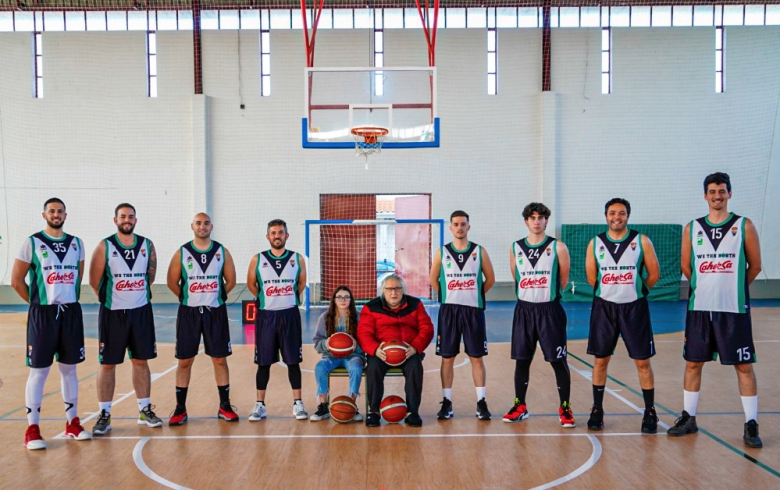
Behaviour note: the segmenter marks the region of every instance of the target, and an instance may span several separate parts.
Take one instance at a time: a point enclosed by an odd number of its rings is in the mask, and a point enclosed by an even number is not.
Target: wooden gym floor
[[[661,421],[658,435],[640,435],[642,398],[634,366],[621,343],[612,361],[604,406],[607,413],[604,432],[590,432],[584,427],[591,404],[590,363],[585,340],[569,341],[569,360],[572,371],[572,402],[578,427],[564,430],[559,425],[553,372],[539,354],[532,367],[528,401],[531,418],[511,425],[500,420],[513,401],[513,367],[507,343],[492,343],[486,362],[488,374],[488,402],[494,420],[481,422],[474,417],[475,395],[467,357],[458,356],[453,396],[455,419],[436,421],[441,396],[438,363],[432,345],[427,350],[421,429],[398,424],[369,429],[360,423],[298,421],[291,417],[292,398],[284,365],[273,366],[267,395],[268,419],[254,423],[245,419],[255,402],[253,346],[236,345],[230,359],[232,403],[238,406],[241,422],[230,424],[216,418],[218,399],[210,360],[202,353],[194,364],[188,399],[189,422],[181,427],[167,427],[167,417],[174,407],[175,363],[172,343],[158,343],[158,358],[149,362],[153,374],[152,401],[166,425],[155,429],[136,425],[137,411],[128,362],[118,368],[111,433],[88,442],[60,439],[64,424],[59,375],[55,364],[47,381],[40,428],[49,447],[44,451],[26,451],[22,443],[26,425],[24,393],[28,369],[24,366],[26,313],[0,313],[0,437],[0,488],[330,488],[342,486],[371,489],[486,488],[780,488],[780,392],[775,377],[780,368],[780,356],[776,355],[780,334],[777,307],[758,307],[753,310],[755,339],[759,362],[755,366],[759,385],[760,433],[765,446],[761,450],[746,448],[741,439],[744,421],[734,369],[711,362],[705,367],[698,415],[700,433],[672,439],[664,434],[682,409],[682,332],[656,336],[658,354],[653,360],[656,384],[656,404]],[[96,399],[97,340],[87,339],[87,360],[79,366],[80,390],[79,410],[85,428],[91,431],[95,421]],[[313,369],[318,358],[311,345],[304,345],[303,399],[310,414],[316,409]],[[388,378],[385,392],[403,395],[403,379]],[[333,396],[347,392],[346,379],[333,379]]]

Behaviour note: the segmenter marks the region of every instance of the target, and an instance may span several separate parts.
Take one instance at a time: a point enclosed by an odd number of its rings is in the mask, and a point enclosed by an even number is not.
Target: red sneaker
[[[218,413],[218,417],[226,421],[231,422],[236,422],[239,420],[239,416],[235,411],[235,407],[228,405],[227,409],[220,406]]]
[[[559,409],[559,415],[561,426],[565,428],[572,428],[576,426],[575,421],[572,413],[571,406],[569,402],[564,402]]]
[[[521,403],[517,397],[513,406],[506,415],[505,414],[502,420],[505,422],[516,422],[528,418],[529,416],[526,405]]]
[[[176,412],[170,417],[169,422],[169,426],[178,426],[182,425],[187,421],[188,417],[186,410],[185,410],[177,414]]]
[[[73,438],[77,440],[88,440],[92,439],[91,433],[87,431],[81,426],[79,417],[74,417],[70,423],[66,423],[65,436]]]
[[[46,444],[40,433],[39,425],[35,424],[31,424],[27,429],[25,433],[25,439],[24,443],[28,450],[46,449]]]

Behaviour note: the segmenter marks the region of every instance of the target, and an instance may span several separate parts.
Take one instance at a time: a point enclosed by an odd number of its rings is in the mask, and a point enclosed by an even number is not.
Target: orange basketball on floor
[[[327,339],[326,344],[328,350],[331,355],[337,358],[345,358],[355,351],[357,344],[355,339],[347,333],[341,332],[336,332]]]
[[[383,399],[380,405],[380,414],[388,423],[397,423],[405,418],[407,411],[407,407],[405,401],[401,397],[394,395],[390,395]]]
[[[357,407],[350,397],[346,396],[338,396],[330,402],[329,410],[331,418],[335,421],[341,423],[346,423],[352,421],[357,411]]]
[[[405,342],[397,340],[392,340],[385,343],[382,349],[386,355],[386,363],[391,366],[398,366],[404,363],[406,359],[406,354],[409,346]]]

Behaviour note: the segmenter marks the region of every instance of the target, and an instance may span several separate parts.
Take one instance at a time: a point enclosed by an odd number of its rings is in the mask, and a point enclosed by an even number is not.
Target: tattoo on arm
[[[155,248],[152,242],[149,241],[150,254],[148,264],[147,273],[147,277],[150,284],[154,282],[155,280],[157,269],[157,257]]]

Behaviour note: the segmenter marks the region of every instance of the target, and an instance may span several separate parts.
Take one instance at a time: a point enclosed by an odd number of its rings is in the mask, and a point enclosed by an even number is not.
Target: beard
[[[280,250],[285,248],[286,242],[285,240],[282,240],[280,244],[276,244],[278,243],[276,241],[272,241],[271,244],[271,248],[274,250]]]
[[[117,229],[119,234],[129,235],[133,234],[135,226],[136,225],[128,224],[123,224],[121,225],[117,225]],[[127,230],[126,226],[129,226],[129,231],[125,231]]]
[[[64,220],[60,221],[59,223],[55,223],[47,219],[46,221],[48,226],[52,228],[53,229],[58,229],[62,228],[64,224]]]

